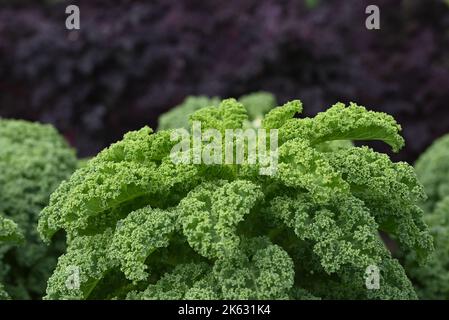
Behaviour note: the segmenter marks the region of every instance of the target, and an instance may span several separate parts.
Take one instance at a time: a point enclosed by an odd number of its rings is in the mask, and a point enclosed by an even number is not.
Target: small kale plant
[[[406,269],[414,284],[420,298],[425,299],[441,299],[445,300],[449,299],[449,191],[449,135],[446,135],[434,142],[432,146],[418,159],[415,165],[416,172],[428,195],[428,200],[421,205],[425,212],[424,220],[429,226],[431,234],[434,238],[435,250],[429,259],[428,263],[424,266],[417,265],[413,252],[406,256],[405,263]]]
[[[122,140],[105,149],[79,169],[52,194],[49,205],[41,212],[38,229],[43,239],[49,242],[60,229],[67,233],[67,251],[59,258],[57,266],[48,282],[46,299],[416,299],[417,295],[401,264],[393,258],[379,235],[380,230],[393,238],[404,251],[413,253],[417,262],[424,262],[433,249],[432,239],[422,218],[424,212],[418,205],[425,197],[424,189],[418,181],[413,167],[403,162],[394,163],[388,157],[365,146],[356,147],[344,142],[333,146],[333,141],[358,141],[381,140],[398,152],[405,143],[399,133],[401,128],[390,115],[369,111],[353,103],[348,106],[339,103],[312,118],[294,118],[302,109],[301,101],[295,100],[273,109],[264,116],[260,128],[278,133],[278,155],[277,170],[270,175],[259,175],[259,164],[213,164],[173,163],[171,153],[178,141],[172,140],[174,129],[160,130],[155,133],[147,127],[126,134]],[[249,120],[247,108],[235,99],[226,99],[217,105],[200,108],[190,115],[190,122],[200,121],[203,129],[243,129]],[[379,286],[374,289],[367,286],[367,270],[378,270]],[[69,279],[76,279],[76,285],[67,285]]]
[[[40,238],[36,229],[40,211],[48,204],[50,195],[57,187],[61,181],[69,177],[76,167],[76,157],[74,152],[52,126],[18,120],[0,119],[0,218],[14,222],[14,227],[23,235],[24,241],[19,245],[7,244],[0,247],[0,279],[12,299],[38,299],[45,293],[46,280],[50,275],[56,264],[57,257],[64,251],[65,241],[60,234],[50,247],[45,245]],[[1,225],[8,232],[12,232],[12,222],[6,222]]]

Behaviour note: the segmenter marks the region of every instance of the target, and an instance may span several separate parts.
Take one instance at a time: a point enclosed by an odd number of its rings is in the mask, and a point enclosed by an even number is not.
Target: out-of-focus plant
[[[45,245],[40,239],[36,230],[39,212],[48,204],[50,194],[54,191],[61,181],[67,178],[75,170],[77,162],[75,154],[65,141],[52,126],[18,120],[0,119],[0,215],[14,221],[20,231],[24,236],[24,243],[19,246],[1,246],[0,251],[0,280],[12,298],[19,299],[40,298],[44,293],[46,280],[54,267],[58,256],[64,249],[64,243],[62,235],[58,235],[57,240],[50,246]]]
[[[424,219],[429,226],[435,243],[435,251],[425,266],[417,266],[413,255],[406,257],[406,267],[408,272],[414,283],[420,298],[427,299],[449,299],[449,134],[435,141],[435,142],[418,160],[415,166],[417,174],[425,189],[429,197],[422,205],[426,213]]]
[[[10,244],[11,243],[19,243],[23,242],[23,235],[19,231],[17,225],[11,219],[7,219],[0,215],[0,249],[6,243]],[[8,294],[5,290],[3,285],[0,281],[0,300],[8,299],[10,298]]]
[[[420,180],[424,187],[428,196],[428,200],[422,205],[427,212],[433,212],[436,208],[437,204],[445,198],[449,196],[449,135],[446,135],[435,141],[421,156],[417,161],[415,165],[416,171]]]

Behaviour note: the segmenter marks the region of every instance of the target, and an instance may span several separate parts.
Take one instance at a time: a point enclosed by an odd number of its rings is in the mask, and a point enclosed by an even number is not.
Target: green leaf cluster
[[[425,152],[421,156],[415,164],[416,172],[428,195],[428,200],[421,205],[425,211],[424,220],[430,228],[430,232],[434,239],[435,250],[428,262],[425,266],[417,265],[413,252],[405,257],[406,269],[414,284],[420,298],[425,299],[441,299],[445,300],[449,299],[449,134],[439,139]]]
[[[126,134],[122,140],[105,149],[79,169],[52,194],[49,205],[41,212],[38,229],[44,240],[50,241],[59,230],[67,232],[67,249],[48,282],[46,299],[411,299],[418,297],[400,262],[392,257],[379,235],[381,231],[393,238],[404,251],[412,252],[418,262],[424,262],[432,250],[432,239],[422,218],[423,210],[417,205],[426,197],[412,167],[402,162],[394,163],[388,157],[365,146],[357,147],[345,142],[332,146],[333,141],[382,140],[397,152],[404,144],[398,123],[388,114],[369,111],[353,103],[348,106],[339,103],[312,118],[294,118],[302,109],[302,103],[296,99],[270,111],[261,122],[263,129],[279,129],[279,156],[277,169],[273,175],[259,176],[258,165],[246,163],[242,165],[173,164],[169,154],[176,142],[169,138],[174,129],[162,130],[155,133],[147,127]],[[248,112],[243,103],[233,99],[225,99],[217,106],[198,109],[189,119],[203,122],[203,128],[244,128],[249,119]],[[366,287],[366,269],[374,264],[380,271],[380,288],[372,291]],[[77,271],[78,286],[68,286],[67,281],[73,277],[74,267]]]
[[[12,298],[19,299],[39,298],[45,293],[46,281],[55,265],[57,257],[63,252],[65,244],[62,234],[57,236],[57,240],[49,247],[44,244],[40,238],[36,229],[39,213],[48,203],[50,195],[56,188],[61,181],[69,177],[76,167],[76,157],[74,152],[52,126],[18,120],[0,119],[0,217],[9,219],[2,223],[5,232],[12,230],[12,222],[24,238],[22,245],[5,245],[0,248],[0,280]]]

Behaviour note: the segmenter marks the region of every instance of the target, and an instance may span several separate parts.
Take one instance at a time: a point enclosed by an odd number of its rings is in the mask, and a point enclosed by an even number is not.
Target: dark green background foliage
[[[6,244],[23,244],[23,236],[20,232],[16,223],[11,220],[4,217],[0,215],[0,249]],[[1,281],[0,284],[0,300],[7,299],[11,298],[6,291]]]
[[[41,297],[45,289],[46,280],[54,267],[58,256],[64,248],[64,240],[57,241],[50,247],[43,244],[38,235],[36,228],[39,213],[48,202],[49,196],[62,180],[68,178],[76,166],[76,160],[75,153],[53,127],[24,121],[0,119],[0,215],[9,218],[16,223],[25,238],[25,242],[18,246],[1,246],[0,251],[0,283],[4,284],[8,293],[14,298],[24,299]]]

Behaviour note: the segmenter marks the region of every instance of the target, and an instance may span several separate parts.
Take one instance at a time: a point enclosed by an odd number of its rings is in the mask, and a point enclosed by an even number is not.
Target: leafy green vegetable
[[[424,262],[432,250],[432,239],[422,219],[422,211],[417,204],[424,199],[425,195],[412,167],[404,163],[392,163],[389,158],[366,147],[353,147],[348,140],[382,140],[398,151],[403,144],[399,125],[388,115],[369,111],[354,104],[347,107],[340,103],[313,118],[293,118],[302,108],[300,101],[292,101],[269,112],[260,124],[267,130],[279,129],[279,160],[277,170],[271,175],[259,175],[258,164],[173,164],[169,153],[177,142],[169,139],[173,130],[162,130],[155,133],[147,127],[125,135],[123,140],[111,145],[79,169],[52,194],[49,205],[41,213],[38,229],[44,240],[49,242],[57,231],[62,229],[67,232],[67,252],[60,257],[56,269],[48,282],[46,299],[378,299],[415,299],[416,294],[402,266],[391,255],[379,236],[379,231],[385,232],[397,241],[403,250],[414,253],[418,262]],[[198,109],[189,119],[202,122],[204,129],[215,128],[220,131],[231,128],[244,128],[249,120],[243,104],[233,99],[225,99],[217,106]],[[378,267],[380,284],[378,290],[366,287],[366,271],[373,266]],[[77,286],[66,285],[68,280],[74,277],[73,269],[77,270]]]
[[[422,205],[426,213],[424,217],[425,222],[429,225],[431,234],[434,238],[435,247],[435,251],[431,256],[428,263],[424,266],[417,265],[415,261],[415,257],[413,253],[405,257],[406,269],[414,283],[420,298],[425,299],[449,299],[449,191],[449,134],[437,140],[418,160],[415,166],[418,177],[423,184],[429,197]]]
[[[39,298],[45,293],[45,279],[49,277],[58,257],[64,249],[64,242],[62,238],[49,247],[41,241],[36,229],[39,212],[48,204],[49,196],[63,179],[67,178],[76,168],[76,158],[74,153],[53,127],[19,120],[0,119],[0,214],[14,221],[24,236],[26,242],[21,246],[5,246],[0,249],[0,280],[5,286],[12,298],[19,299]]]
[[[406,257],[406,269],[416,288],[418,295],[421,299],[429,299],[433,300],[438,299],[446,300],[449,299],[449,253],[448,249],[449,245],[449,197],[447,197],[438,203],[434,211],[425,215],[425,221],[430,227],[431,234],[434,238],[435,247],[435,251],[430,257],[426,265],[422,266],[416,264],[413,253]]]

